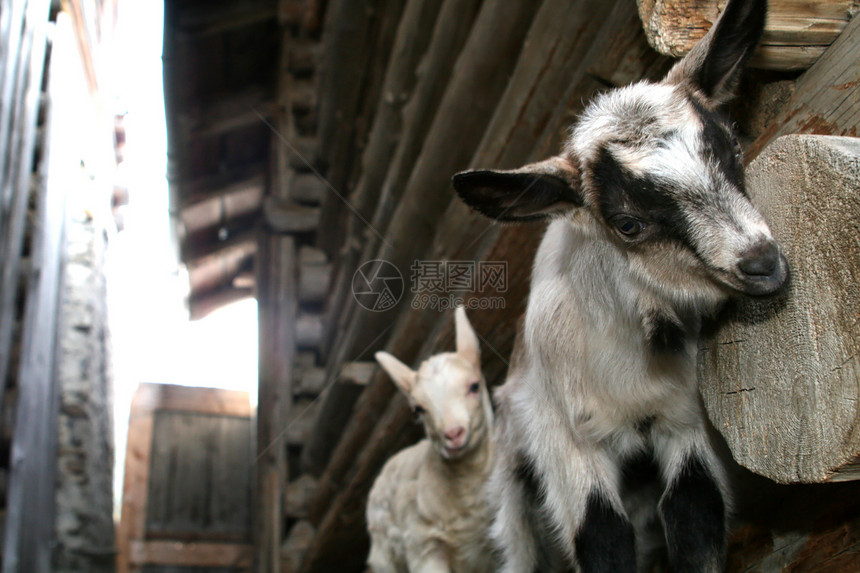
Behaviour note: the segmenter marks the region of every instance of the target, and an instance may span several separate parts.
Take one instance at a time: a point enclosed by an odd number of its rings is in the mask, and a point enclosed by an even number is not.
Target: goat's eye
[[[468,392],[470,394],[476,394],[480,391],[480,386],[479,382],[475,382],[469,385]]]
[[[413,413],[416,415],[420,415],[418,416],[425,414],[426,412],[425,408],[419,405],[415,405],[413,408]]]
[[[645,225],[642,221],[626,216],[622,216],[614,219],[614,224],[620,233],[628,237],[633,237],[639,234],[644,229]]]

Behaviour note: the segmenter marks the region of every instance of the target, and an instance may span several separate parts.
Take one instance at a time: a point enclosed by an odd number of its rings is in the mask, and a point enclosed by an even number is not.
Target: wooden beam
[[[860,133],[860,60],[856,57],[860,46],[860,18],[855,17],[842,34],[816,63],[797,79],[793,94],[765,131],[745,152],[745,159],[748,163],[759,154],[767,144],[780,136],[793,133],[804,133],[824,135],[835,135],[857,137]]]
[[[228,543],[194,542],[184,542],[172,540],[158,541],[133,541],[130,545],[130,562],[132,566],[159,565],[177,567],[226,567],[247,568],[251,565],[253,547],[247,544]]]
[[[38,167],[40,174],[31,253],[32,270],[27,287],[20,352],[17,404],[9,460],[9,483],[7,492],[2,563],[3,571],[14,572],[50,570],[55,529],[55,492],[59,396],[57,382],[58,336],[64,252],[63,248],[68,186],[65,156],[48,158]],[[11,183],[13,194],[28,204],[33,163],[33,139],[39,106],[46,45],[48,1],[30,7],[24,34],[29,45],[24,51],[22,65],[26,74],[26,89],[20,94],[22,107],[15,106],[23,115],[13,132],[17,137],[11,141],[19,148],[3,151],[18,157],[21,165],[13,166]],[[56,153],[69,150],[61,141],[57,129],[62,123],[51,119],[48,148]],[[6,252],[1,260],[5,264],[17,263],[20,252]],[[17,294],[18,276],[11,284],[13,297]],[[65,31],[70,40],[70,27],[66,21]]]
[[[249,178],[239,181],[232,182],[219,187],[211,187],[205,191],[201,190],[181,201],[179,207],[179,217],[183,225],[186,234],[191,234],[201,230],[223,224],[233,219],[250,214],[262,208],[263,197],[266,187],[266,180],[264,174],[257,174]]]
[[[263,211],[264,219],[269,228],[276,233],[304,233],[317,230],[320,219],[320,209],[315,207],[309,207],[271,196],[264,198]]]
[[[201,293],[214,290],[225,285],[231,285],[234,278],[243,268],[250,264],[258,248],[254,231],[230,238],[217,248],[200,258],[187,261],[189,280],[192,293]]]
[[[253,2],[229,3],[214,6],[207,4],[185,8],[178,15],[177,31],[182,36],[197,39],[216,34],[222,33],[274,19],[278,17],[278,6],[271,0]]]
[[[860,6],[858,0],[820,0],[816,2],[801,0],[769,0],[768,5],[768,17],[762,41],[750,64],[755,67],[783,70],[805,69],[812,65],[841,33]],[[680,57],[689,52],[695,44],[713,26],[726,1],[711,0],[707,2],[689,0],[637,0],[640,15],[649,43],[659,52],[667,56]]]
[[[322,41],[327,64],[321,69],[319,123],[319,137],[326,167],[326,178],[341,195],[328,194],[322,208],[321,224],[328,232],[318,235],[318,246],[322,247],[331,258],[335,257],[344,237],[343,215],[349,210],[343,199],[349,195],[350,177],[358,163],[372,120],[395,34],[406,0],[332,0],[328,4],[326,26]]]

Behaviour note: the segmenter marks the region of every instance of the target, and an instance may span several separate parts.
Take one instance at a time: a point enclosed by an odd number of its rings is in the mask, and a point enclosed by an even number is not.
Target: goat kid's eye
[[[645,223],[637,219],[626,216],[619,216],[614,219],[613,223],[619,232],[626,237],[634,237],[640,233],[645,227]]]
[[[480,391],[480,386],[479,382],[474,382],[469,386],[468,391],[469,394],[476,394]]]

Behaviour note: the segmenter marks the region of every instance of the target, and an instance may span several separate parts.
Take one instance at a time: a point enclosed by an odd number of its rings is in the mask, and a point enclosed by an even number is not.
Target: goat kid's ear
[[[470,323],[464,307],[458,306],[455,311],[456,349],[457,354],[466,360],[480,371],[480,345],[478,337]]]
[[[389,353],[380,351],[375,353],[376,360],[387,373],[398,388],[407,395],[410,394],[414,386],[416,377],[416,372],[398,359]]]
[[[457,193],[465,203],[487,217],[506,222],[518,222],[542,219],[583,205],[579,172],[569,161],[561,157],[555,157],[544,161],[527,165],[519,169],[506,171],[496,170],[479,170],[460,172],[453,177],[452,182]]]
[[[665,81],[674,84],[688,83],[693,87],[699,90],[716,105],[724,104],[733,97],[744,66],[758,44],[764,29],[767,10],[767,0],[729,0],[723,12],[709,32],[700,40],[686,56],[671,69]]]

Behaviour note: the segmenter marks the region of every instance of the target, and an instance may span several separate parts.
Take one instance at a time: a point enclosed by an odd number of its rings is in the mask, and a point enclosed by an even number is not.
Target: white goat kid
[[[370,492],[367,509],[367,522],[372,544],[368,564],[374,573],[443,573],[484,573],[493,570],[493,556],[489,533],[491,514],[485,495],[485,488],[492,466],[492,435],[493,417],[490,398],[480,366],[480,345],[463,308],[455,310],[456,332],[456,352],[437,354],[422,363],[415,372],[389,353],[376,352],[376,359],[407,398],[413,411],[422,418],[428,438],[400,452],[388,461]]]
[[[469,171],[454,176],[454,187],[465,202],[490,218],[512,222],[553,217],[536,257],[519,361],[497,393],[496,466],[490,481],[490,498],[497,505],[492,534],[504,557],[503,572],[518,573],[576,570],[595,572],[647,571],[668,561],[674,573],[722,570],[724,559],[728,490],[724,471],[707,438],[705,418],[696,386],[695,353],[702,318],[715,312],[730,294],[767,295],[780,289],[789,267],[763,218],[746,195],[738,143],[731,125],[718,108],[731,97],[741,70],[762,34],[767,8],[765,0],[730,0],[715,27],[660,83],[643,82],[602,94],[587,107],[560,156],[512,171]]]

